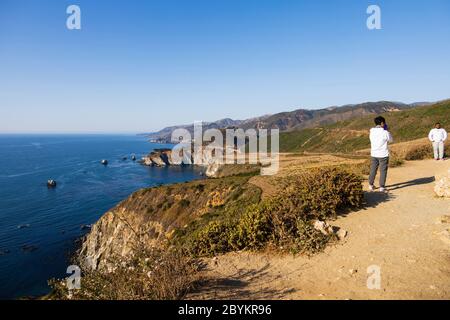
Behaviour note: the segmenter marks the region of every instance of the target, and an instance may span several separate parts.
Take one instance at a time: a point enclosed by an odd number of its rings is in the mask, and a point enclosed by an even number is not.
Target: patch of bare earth
[[[433,191],[435,173],[450,169],[450,162],[436,162],[432,160],[408,162],[402,167],[390,169],[388,179],[389,195],[366,192],[366,207],[360,210],[341,217],[331,223],[348,231],[346,239],[328,248],[322,253],[311,257],[243,252],[227,254],[207,261],[207,268],[204,274],[211,280],[206,282],[202,288],[187,297],[206,299],[218,298],[223,299],[450,299],[450,240],[448,236],[450,227],[449,221],[442,222],[440,218],[445,215],[450,215],[450,200],[435,197]],[[367,288],[368,268],[373,265],[381,267],[381,289],[371,289]],[[264,177],[255,177],[253,182],[267,192],[271,192],[271,184],[263,181]],[[282,165],[282,174],[301,165],[291,158]],[[332,158],[325,158],[326,162]]]

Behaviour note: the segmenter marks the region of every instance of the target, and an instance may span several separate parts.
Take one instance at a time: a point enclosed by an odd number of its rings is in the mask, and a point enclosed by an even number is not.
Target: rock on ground
[[[450,171],[449,169],[446,175],[444,175],[436,176],[436,181],[435,185],[434,190],[437,196],[442,197],[450,198]]]

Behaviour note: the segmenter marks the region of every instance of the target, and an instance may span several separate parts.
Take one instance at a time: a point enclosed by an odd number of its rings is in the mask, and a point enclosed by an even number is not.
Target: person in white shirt
[[[375,189],[374,184],[375,179],[377,174],[378,168],[380,168],[380,177],[379,181],[380,187],[380,192],[386,192],[386,187],[385,187],[387,175],[389,160],[389,153],[388,144],[393,142],[392,135],[389,133],[386,121],[383,117],[379,116],[375,120],[376,127],[372,128],[370,131],[371,153],[371,165],[369,179],[369,188],[371,192]]]
[[[432,142],[434,153],[434,159],[437,160],[444,160],[444,143],[447,139],[448,136],[446,130],[442,128],[440,123],[436,123],[435,128],[431,130],[428,136],[429,140]]]

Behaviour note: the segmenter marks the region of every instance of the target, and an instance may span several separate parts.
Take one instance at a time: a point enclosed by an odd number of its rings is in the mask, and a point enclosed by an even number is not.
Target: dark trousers
[[[382,188],[386,187],[385,186],[387,175],[389,161],[389,157],[383,158],[378,158],[372,157],[371,160],[371,165],[369,179],[369,184],[373,186],[378,169],[379,167],[380,169],[380,179],[379,181],[381,189]]]

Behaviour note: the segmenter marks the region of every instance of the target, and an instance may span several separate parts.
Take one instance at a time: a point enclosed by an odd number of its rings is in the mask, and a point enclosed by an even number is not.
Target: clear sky
[[[316,108],[368,101],[389,100],[408,102],[438,100],[450,97],[450,0],[387,0],[383,1],[345,0],[178,0],[72,0],[0,0],[0,132],[132,132],[153,131],[167,125],[215,120],[227,117],[239,119],[301,108]],[[67,30],[66,25],[66,9],[71,3],[81,7],[81,30]],[[381,7],[382,30],[368,30],[366,9],[372,3]]]

